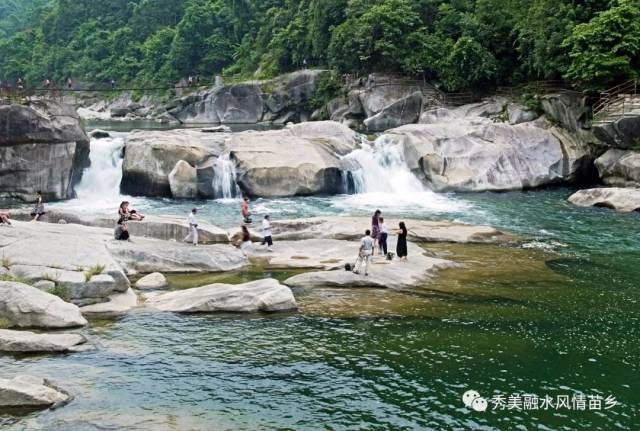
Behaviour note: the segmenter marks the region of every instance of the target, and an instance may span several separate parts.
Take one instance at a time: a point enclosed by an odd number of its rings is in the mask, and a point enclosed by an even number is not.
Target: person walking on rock
[[[241,242],[240,249],[242,253],[245,258],[248,258],[249,254],[251,251],[252,244],[251,240],[251,236],[247,226],[244,225],[241,227],[242,231],[242,238]]]
[[[248,197],[244,197],[241,206],[241,214],[243,218],[243,222],[246,224],[250,224],[252,223],[251,214],[249,206],[249,201]]]
[[[263,239],[262,240],[261,245],[267,245],[267,250],[270,252],[274,251],[272,249],[273,244],[271,227],[270,216],[265,214],[262,224],[262,235]]]
[[[373,254],[374,248],[372,235],[370,230],[365,230],[365,236],[361,239],[358,257],[354,266],[353,273],[358,275],[363,264],[365,268],[364,276],[368,276],[368,272],[369,264],[370,259]]]
[[[399,222],[399,228],[395,232],[398,236],[396,251],[397,256],[401,259],[406,261],[408,253],[407,248],[407,229],[404,222]]]
[[[384,255],[388,254],[387,240],[388,236],[388,229],[385,223],[384,222],[384,218],[380,216],[379,223],[379,227],[380,231],[379,240],[380,253]]]
[[[197,230],[198,225],[196,217],[197,210],[198,209],[194,207],[188,215],[189,233],[184,239],[185,242],[192,242],[194,246],[198,246],[198,228]]]
[[[42,193],[39,189],[36,194],[36,199],[34,209],[31,214],[32,218],[33,217],[32,221],[34,222],[39,220],[41,216],[45,214],[43,200]]]

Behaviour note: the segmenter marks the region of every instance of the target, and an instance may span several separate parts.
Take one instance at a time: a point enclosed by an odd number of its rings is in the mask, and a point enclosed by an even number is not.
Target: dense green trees
[[[296,69],[304,65],[334,68],[340,73],[364,73],[383,71],[422,77],[439,82],[450,91],[518,83],[538,79],[566,79],[585,89],[596,90],[636,76],[640,66],[640,0],[14,0],[0,0],[0,80],[13,80],[22,75],[30,82],[39,82],[46,78],[61,80],[68,76],[91,82],[107,81],[114,78],[120,82],[169,83],[190,74],[198,74],[207,81],[219,73],[261,78]]]

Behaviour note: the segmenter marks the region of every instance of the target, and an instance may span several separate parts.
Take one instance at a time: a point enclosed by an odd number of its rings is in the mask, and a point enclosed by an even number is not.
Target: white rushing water
[[[236,171],[235,164],[230,159],[229,153],[219,156],[214,165],[214,178],[212,182],[212,186],[214,191],[214,195],[216,199],[233,199],[241,196],[241,191],[236,181]]]
[[[75,188],[78,199],[93,208],[108,209],[116,208],[121,201],[120,186],[122,175],[122,153],[126,134],[111,132],[111,137],[99,139],[92,139],[90,143],[90,165],[83,173],[81,181]]]
[[[402,145],[387,140],[382,136],[373,143],[366,142],[358,149],[347,155],[343,159],[352,176],[356,194],[344,198],[336,202],[336,206],[347,208],[363,208],[372,209],[376,208],[399,209],[406,211],[419,211],[444,212],[457,211],[467,208],[468,204],[455,200],[449,196],[432,192],[423,183],[409,168],[406,162]]]

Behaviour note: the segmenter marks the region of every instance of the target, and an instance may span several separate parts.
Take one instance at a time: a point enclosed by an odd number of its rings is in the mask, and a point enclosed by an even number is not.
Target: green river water
[[[463,268],[445,270],[424,286],[405,291],[320,289],[294,292],[301,308],[298,313],[279,315],[181,315],[135,312],[117,321],[94,321],[88,332],[97,349],[65,356],[0,357],[3,375],[24,372],[51,377],[76,397],[67,407],[20,416],[0,415],[2,430],[105,430],[346,429],[575,430],[640,430],[640,214],[622,215],[606,209],[573,207],[565,201],[573,190],[556,189],[519,193],[456,195],[449,198],[463,204],[450,211],[402,210],[395,215],[486,223],[523,236],[526,240],[513,246],[432,244],[427,247],[441,256],[465,264]],[[477,412],[464,406],[461,395],[471,388],[488,400],[514,395],[559,396],[614,397],[614,405],[578,410],[572,408],[504,409],[489,401],[487,412]],[[346,212],[368,214],[371,208],[350,209],[346,197],[260,200],[253,206],[281,218]],[[236,282],[267,276],[286,278],[289,274],[255,271],[219,276],[171,277],[174,288],[184,288],[214,280]],[[199,203],[205,207],[201,217],[232,225],[238,202]],[[136,205],[148,212],[181,213],[195,203],[140,199]]]

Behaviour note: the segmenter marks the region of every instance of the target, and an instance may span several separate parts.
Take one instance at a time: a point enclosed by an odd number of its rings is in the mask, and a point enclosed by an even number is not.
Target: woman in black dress
[[[399,222],[399,229],[395,231],[398,236],[396,251],[398,258],[402,259],[407,260],[407,229],[404,222]]]

